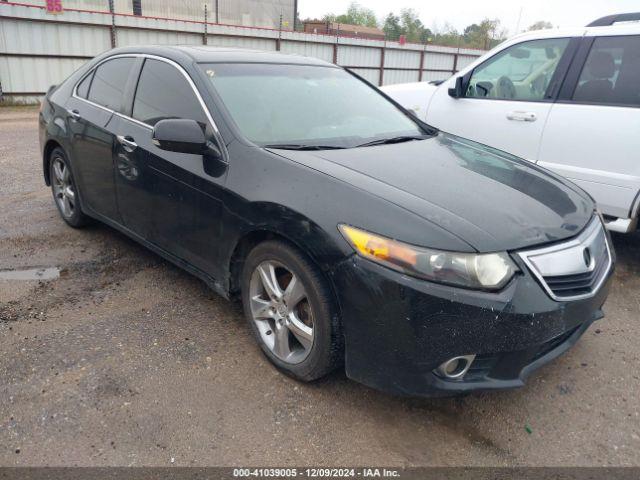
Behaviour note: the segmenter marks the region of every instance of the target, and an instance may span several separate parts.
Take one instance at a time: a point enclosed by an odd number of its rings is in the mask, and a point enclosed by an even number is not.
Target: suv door
[[[640,150],[640,35],[586,37],[568,74],[557,103],[552,107],[543,136],[539,157],[540,164],[570,179],[582,187],[594,197],[603,213],[614,217],[629,218],[634,201],[640,189],[640,162],[638,157]]]
[[[121,111],[125,91],[136,59],[132,57],[117,57],[103,62],[85,76],[77,85],[74,93],[67,101],[65,107],[69,115],[69,126],[72,138],[71,151],[74,173],[79,179],[83,203],[96,213],[117,221],[118,215],[115,193],[112,151],[115,139],[110,125],[114,111]]]
[[[149,242],[216,277],[218,239],[220,234],[221,192],[226,170],[215,174],[205,172],[205,160],[203,155],[185,154],[161,150],[152,141],[153,126],[160,120],[172,118],[192,119],[200,124],[208,140],[216,143],[213,127],[186,73],[176,64],[156,58],[146,58],[142,67],[133,101],[126,116],[118,118],[116,130],[118,141],[114,153],[117,175],[116,186],[119,209],[125,226]]]
[[[548,38],[528,41],[513,45],[497,53],[465,75],[465,91],[462,98],[451,98],[446,88],[439,88],[431,101],[427,116],[428,122],[443,130],[503,150],[531,161],[536,161],[540,141],[546,119],[577,42],[567,38]]]

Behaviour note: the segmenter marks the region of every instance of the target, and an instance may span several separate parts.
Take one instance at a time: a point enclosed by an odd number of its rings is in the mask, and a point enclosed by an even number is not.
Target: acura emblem
[[[591,259],[592,259],[590,250],[589,248],[585,248],[583,251],[583,257],[585,264],[586,267],[590,267],[591,263]]]

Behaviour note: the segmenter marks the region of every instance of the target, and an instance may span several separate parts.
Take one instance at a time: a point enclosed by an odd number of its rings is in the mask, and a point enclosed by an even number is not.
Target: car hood
[[[408,210],[456,236],[480,252],[514,250],[563,239],[574,236],[585,227],[593,215],[594,205],[590,197],[576,186],[545,170],[511,155],[453,135],[441,133],[434,137],[424,140],[403,143],[339,150],[305,151],[277,150],[278,154],[332,176]]]

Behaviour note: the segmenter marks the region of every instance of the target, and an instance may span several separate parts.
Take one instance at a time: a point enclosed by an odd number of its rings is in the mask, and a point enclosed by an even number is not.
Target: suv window
[[[535,40],[521,43],[510,47],[492,57],[475,69],[472,74],[466,93],[466,97],[502,99],[526,101],[542,101],[560,60],[569,42],[569,38]]]
[[[78,85],[76,91],[77,95],[82,98],[87,98],[92,77],[94,72],[93,71],[83,79]]]
[[[172,118],[187,119],[193,119],[205,127],[207,122],[204,112],[193,90],[185,78],[174,66],[160,60],[147,59],[144,64],[138,84],[133,107],[133,118],[153,126],[160,120]]]
[[[601,37],[595,39],[581,73],[572,99],[578,102],[604,104],[619,104],[640,106],[640,35],[621,37]]]
[[[131,57],[124,57],[107,61],[99,66],[95,70],[89,91],[88,100],[108,108],[115,111],[121,111],[124,92],[129,74],[135,62],[135,58]]]

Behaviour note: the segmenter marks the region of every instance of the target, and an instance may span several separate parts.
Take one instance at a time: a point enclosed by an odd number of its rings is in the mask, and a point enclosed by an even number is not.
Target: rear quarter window
[[[76,92],[77,96],[87,99],[89,91],[94,72],[93,71],[88,75],[77,85]]]

